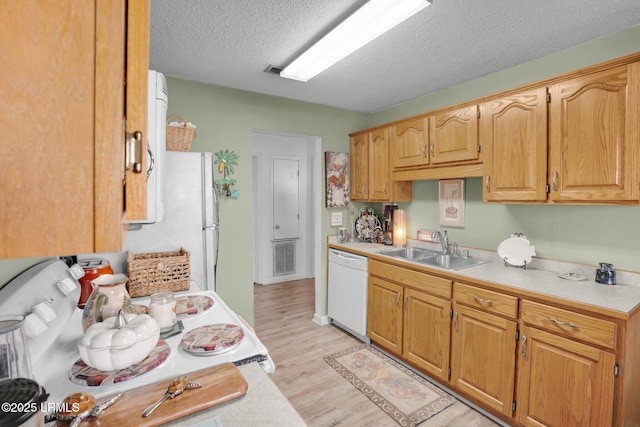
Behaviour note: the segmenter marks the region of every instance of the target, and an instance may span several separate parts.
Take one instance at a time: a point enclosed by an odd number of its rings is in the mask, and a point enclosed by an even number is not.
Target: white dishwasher
[[[368,344],[370,340],[367,336],[367,302],[368,258],[366,257],[330,248],[328,267],[328,315],[335,325],[347,331]]]

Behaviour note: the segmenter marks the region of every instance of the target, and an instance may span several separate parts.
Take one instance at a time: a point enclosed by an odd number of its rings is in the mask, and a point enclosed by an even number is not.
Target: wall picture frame
[[[442,226],[457,227],[464,227],[465,196],[464,193],[464,179],[439,180],[439,223]]]
[[[350,202],[350,185],[349,181],[350,161],[349,153],[341,152],[325,152],[326,203],[326,208],[344,207],[348,206]]]

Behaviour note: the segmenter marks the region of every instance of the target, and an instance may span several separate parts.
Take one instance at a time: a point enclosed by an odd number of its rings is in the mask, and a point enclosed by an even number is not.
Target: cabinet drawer
[[[521,320],[525,323],[558,334],[571,338],[604,347],[610,349],[615,349],[617,337],[617,331],[616,324],[613,322],[588,316],[538,303],[533,302],[526,300],[522,300]]]
[[[517,297],[506,295],[496,292],[456,282],[454,285],[454,299],[460,303],[489,312],[516,319],[517,315],[518,301]]]
[[[372,260],[369,260],[369,274],[373,275],[410,287],[438,296],[449,299],[451,298],[451,288],[452,280],[437,277],[421,272]]]

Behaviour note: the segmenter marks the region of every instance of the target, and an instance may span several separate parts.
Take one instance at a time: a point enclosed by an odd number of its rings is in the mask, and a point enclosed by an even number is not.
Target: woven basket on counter
[[[147,296],[157,292],[166,291],[179,291],[188,290],[190,286],[190,252],[182,248],[178,251],[135,254],[131,252],[127,252],[128,272],[128,292],[131,297],[136,297]]]
[[[195,137],[195,128],[189,127],[186,120],[182,117],[178,115],[171,115],[167,117],[166,136],[166,148],[170,151],[189,151],[192,143]],[[180,126],[169,126],[169,122],[171,118],[179,119]]]

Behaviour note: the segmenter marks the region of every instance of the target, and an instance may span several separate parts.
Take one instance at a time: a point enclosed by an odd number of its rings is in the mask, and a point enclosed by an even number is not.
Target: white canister
[[[165,291],[150,295],[149,314],[158,323],[161,332],[165,332],[171,330],[177,322],[176,305],[174,292],[170,291]]]

